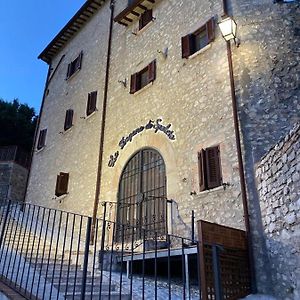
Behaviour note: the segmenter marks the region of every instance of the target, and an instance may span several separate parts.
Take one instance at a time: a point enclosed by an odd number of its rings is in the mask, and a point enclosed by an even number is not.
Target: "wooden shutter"
[[[136,73],[132,75],[131,76],[130,89],[130,93],[133,94],[137,91],[137,73]]]
[[[146,10],[141,16],[139,22],[139,30],[140,30],[144,27],[149,23],[151,22],[153,18],[152,15],[152,10],[150,9],[151,10]]]
[[[82,61],[83,53],[82,50],[76,60],[76,63],[75,70],[77,70],[81,69]]]
[[[206,189],[205,166],[205,150],[202,149],[198,154],[198,163],[199,181],[199,186],[200,192],[205,190]]]
[[[207,35],[208,39],[208,43],[211,43],[215,38],[215,22],[213,16],[206,24]]]
[[[154,81],[156,77],[156,60],[152,61],[148,66],[148,83]]]
[[[68,66],[66,78],[67,80],[70,76],[71,68],[71,63],[69,63]]]
[[[60,196],[66,194],[67,194],[68,189],[69,173],[60,172],[59,176],[58,174],[57,177],[55,193],[56,196]]]
[[[47,129],[42,129],[44,130],[40,130],[39,138],[38,141],[37,148],[38,150],[42,149],[45,145],[45,144]]]
[[[87,111],[86,110],[87,116],[89,115],[96,110],[97,95],[97,91],[93,91],[95,92],[92,92],[88,94]]]
[[[219,146],[214,146],[216,147],[211,147],[206,149],[205,151],[206,161],[206,166],[207,184],[207,188],[209,189],[214,188],[221,185],[222,183],[221,173],[220,156]]]
[[[71,109],[67,110],[66,113],[64,126],[64,130],[67,130],[72,127],[73,123],[73,117],[74,111]]]
[[[182,58],[188,58],[191,54],[192,43],[191,42],[191,35],[190,34],[183,37],[182,38]]]

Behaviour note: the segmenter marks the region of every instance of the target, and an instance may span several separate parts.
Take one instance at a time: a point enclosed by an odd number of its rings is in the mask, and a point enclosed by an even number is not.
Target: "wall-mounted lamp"
[[[118,80],[118,83],[121,83],[125,89],[127,86],[127,79],[126,78],[123,80]]]
[[[229,41],[233,39],[236,43],[236,41],[237,25],[235,21],[232,17],[225,15],[224,17],[223,15],[221,22],[218,23],[221,33],[223,37],[226,41]]]

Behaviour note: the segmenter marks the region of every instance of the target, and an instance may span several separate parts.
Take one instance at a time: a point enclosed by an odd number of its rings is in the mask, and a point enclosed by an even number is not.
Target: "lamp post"
[[[239,167],[239,173],[243,206],[245,225],[246,232],[248,245],[250,275],[251,277],[251,289],[252,293],[256,293],[255,275],[254,266],[254,259],[252,245],[252,240],[250,224],[249,215],[246,187],[244,171],[244,167],[242,155],[239,122],[238,117],[237,102],[235,90],[235,83],[234,78],[232,57],[231,44],[231,40],[234,40],[236,46],[239,46],[236,35],[237,31],[237,24],[233,18],[227,15],[227,8],[224,4],[224,10],[225,14],[222,18],[221,22],[218,23],[222,35],[226,42],[227,48],[227,52],[229,71],[230,82],[231,90],[232,106],[234,123],[234,127],[236,143],[238,161]]]

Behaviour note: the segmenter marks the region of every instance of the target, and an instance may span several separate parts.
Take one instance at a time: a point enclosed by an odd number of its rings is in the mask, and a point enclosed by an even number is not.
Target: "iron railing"
[[[123,224],[105,218],[106,214],[93,225],[91,217],[26,203],[8,202],[0,206],[0,279],[28,299],[162,299],[200,299],[199,254],[199,247],[198,243],[187,238],[171,235],[166,232],[161,233],[128,224]],[[92,224],[95,229],[93,235],[90,235]],[[139,231],[139,240],[136,239],[135,231]],[[127,235],[128,231],[132,232],[129,239]]]

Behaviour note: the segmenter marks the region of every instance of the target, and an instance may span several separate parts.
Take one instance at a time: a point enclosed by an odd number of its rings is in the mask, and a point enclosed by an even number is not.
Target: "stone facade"
[[[274,286],[275,294],[280,297],[279,299],[300,299],[300,155],[300,123],[298,123],[289,134],[268,152],[257,166],[256,173],[258,194],[259,194],[263,225],[265,234],[269,260],[271,264],[271,276],[276,285]]]
[[[173,219],[169,231],[184,236],[190,236],[191,210],[195,211],[195,218],[244,229],[243,209],[240,192],[239,169],[236,152],[226,45],[217,27],[213,43],[188,60],[181,57],[181,37],[195,31],[212,17],[218,22],[223,14],[222,1],[180,0],[160,0],[155,3],[153,10],[154,21],[141,31],[137,32],[138,21],[127,27],[114,23],[112,35],[110,73],[108,85],[108,98],[104,145],[102,178],[100,190],[100,201],[117,202],[120,177],[123,169],[130,158],[141,149],[149,147],[157,150],[165,160],[167,181],[167,199],[173,199]],[[34,154],[26,201],[48,206],[91,215],[95,196],[100,138],[101,119],[110,13],[108,0],[104,5],[50,62],[53,71],[64,54],[65,56],[50,82],[41,117],[40,129],[48,128],[46,146]],[[238,36],[241,42],[239,47],[233,47],[233,60],[245,166],[255,254],[258,291],[272,293],[272,283],[268,275],[270,271],[257,190],[255,186],[254,167],[273,144],[300,118],[299,111],[299,2],[275,3],[271,0],[228,0],[229,8],[238,25]],[[197,155],[200,149],[220,145],[223,186],[203,192],[199,191],[198,160]],[[134,95],[129,93],[130,77],[156,59],[156,80]],[[170,125],[177,139],[171,141],[164,133],[146,130],[136,135],[122,150],[119,146],[120,140],[150,120],[159,120]],[[58,198],[54,196],[56,177],[59,172],[66,172],[70,174],[68,194]],[[68,64],[83,50],[82,69],[69,80],[65,80]],[[84,119],[88,92],[98,90],[97,112]],[[71,108],[75,110],[74,127],[63,133],[65,111]],[[128,0],[115,0],[115,15],[121,12],[128,4]],[[113,167],[108,164],[111,156],[119,150],[119,156]]]
[[[24,167],[14,162],[10,161],[9,162],[1,161],[0,164],[0,202],[9,199],[15,201],[23,201],[25,194],[26,182],[28,174],[28,170]]]

